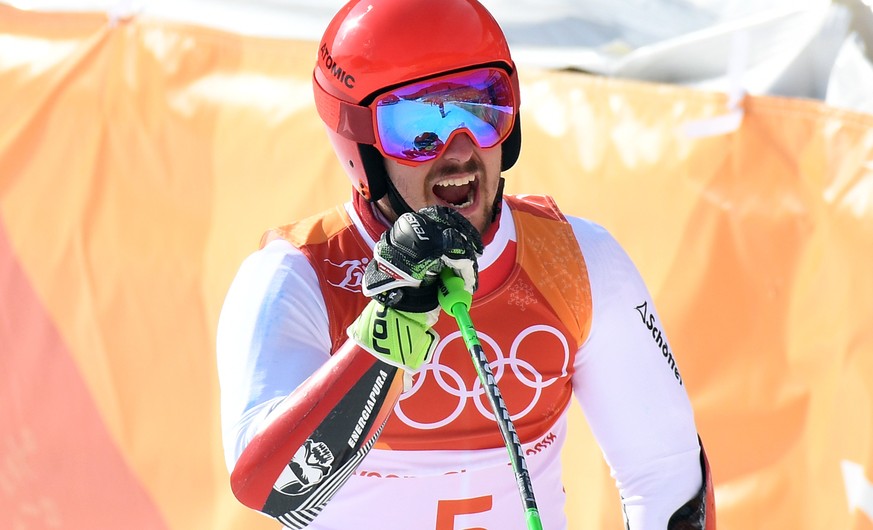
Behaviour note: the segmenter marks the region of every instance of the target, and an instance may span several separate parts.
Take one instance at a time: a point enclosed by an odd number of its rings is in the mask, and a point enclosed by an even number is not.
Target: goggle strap
[[[319,115],[329,128],[344,137],[355,142],[372,145],[376,143],[375,134],[373,128],[372,113],[370,108],[357,105],[336,98],[324,90],[313,76],[314,95],[316,108]]]

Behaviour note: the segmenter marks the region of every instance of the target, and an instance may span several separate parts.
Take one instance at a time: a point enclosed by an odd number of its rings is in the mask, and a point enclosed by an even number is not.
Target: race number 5
[[[491,510],[492,506],[492,495],[479,497],[453,500],[440,500],[438,504],[435,530],[488,530],[479,527],[473,528],[455,528],[455,518],[458,516],[486,512]]]

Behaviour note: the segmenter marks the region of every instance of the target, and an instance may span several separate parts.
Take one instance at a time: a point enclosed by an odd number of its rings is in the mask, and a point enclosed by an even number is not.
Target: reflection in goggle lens
[[[385,156],[410,161],[423,162],[437,157],[452,133],[458,130],[466,130],[481,148],[489,148],[499,144],[508,134],[514,121],[515,107],[511,83],[505,71],[495,68],[483,68],[428,80],[399,88],[381,96],[374,102],[378,145]]]

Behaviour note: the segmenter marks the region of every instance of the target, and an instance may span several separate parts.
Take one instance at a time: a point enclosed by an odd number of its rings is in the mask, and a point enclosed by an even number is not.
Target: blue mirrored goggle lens
[[[465,72],[401,87],[379,97],[375,103],[376,128],[381,150],[386,156],[409,161],[426,161],[437,157],[453,132],[464,129],[483,148],[490,148],[500,143],[508,134],[514,121],[515,107],[511,84],[506,73],[500,69],[488,68]]]

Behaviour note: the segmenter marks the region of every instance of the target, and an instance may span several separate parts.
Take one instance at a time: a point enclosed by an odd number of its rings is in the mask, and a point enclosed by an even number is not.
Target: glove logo
[[[379,343],[387,341],[389,336],[388,331],[388,325],[385,319],[388,309],[382,305],[375,313],[376,317],[373,322],[372,335],[372,343],[373,347],[378,353],[389,356],[392,354],[390,348],[384,346]]]
[[[409,224],[413,231],[420,240],[424,241],[428,241],[431,239],[427,236],[427,232],[426,230],[419,221],[417,217],[411,215],[407,216]]]
[[[322,482],[330,473],[334,457],[328,446],[322,442],[314,442],[309,438],[297,451],[291,461],[284,469],[274,485],[274,489],[283,494],[291,496],[303,495]]]

